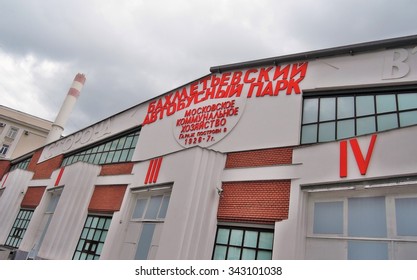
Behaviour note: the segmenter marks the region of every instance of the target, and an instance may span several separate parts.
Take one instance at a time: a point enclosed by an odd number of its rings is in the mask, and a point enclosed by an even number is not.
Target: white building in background
[[[417,35],[214,67],[210,74],[103,120],[72,134],[50,143],[13,161],[0,161],[0,257],[20,259],[330,259],[417,259]]]
[[[35,116],[0,105],[0,159],[12,159],[17,158],[42,146],[45,144],[46,137],[51,129],[52,122],[39,118]]]

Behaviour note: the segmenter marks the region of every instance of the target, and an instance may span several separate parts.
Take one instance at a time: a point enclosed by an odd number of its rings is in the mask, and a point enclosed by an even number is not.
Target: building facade
[[[44,145],[46,137],[51,129],[52,122],[0,105],[0,159],[14,159],[34,150]]]
[[[417,259],[417,125],[417,35],[242,63],[213,67],[210,74],[122,112],[34,151],[12,162],[6,160],[0,161],[0,242],[5,258],[26,259],[339,259]]]

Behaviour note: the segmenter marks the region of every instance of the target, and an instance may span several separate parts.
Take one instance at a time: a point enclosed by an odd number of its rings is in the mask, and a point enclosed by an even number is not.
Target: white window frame
[[[10,127],[7,133],[6,137],[10,138],[11,139],[15,139],[19,131],[19,128],[14,127]]]
[[[6,156],[7,153],[10,148],[10,145],[5,144],[4,143],[0,149],[0,155],[2,156]]]
[[[359,186],[355,189],[355,187],[342,190],[336,188],[333,190],[329,189],[321,191],[309,192],[308,197],[306,211],[307,224],[306,235],[307,239],[335,240],[348,241],[352,240],[375,241],[384,241],[388,242],[388,255],[389,259],[393,259],[395,254],[395,243],[402,242],[408,242],[417,243],[417,236],[401,236],[397,234],[396,216],[395,209],[395,199],[402,198],[417,198],[417,184],[403,185],[399,184],[398,186],[375,187],[369,186]],[[387,236],[379,238],[369,237],[354,237],[348,236],[348,198],[379,197],[384,195],[385,199]],[[335,202],[338,201],[343,201],[343,234],[316,234],[313,232],[314,226],[314,206],[316,202]]]

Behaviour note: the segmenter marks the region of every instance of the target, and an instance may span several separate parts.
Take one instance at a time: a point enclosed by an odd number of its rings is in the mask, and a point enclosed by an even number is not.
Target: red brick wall
[[[63,160],[64,155],[62,155],[62,154],[47,160],[38,164],[37,163],[41,155],[42,151],[42,149],[40,149],[35,152],[28,166],[28,170],[33,172],[35,173],[33,177],[33,179],[49,179],[51,176],[53,171],[59,168],[60,167]]]
[[[292,160],[293,148],[272,148],[269,149],[249,151],[229,153],[227,156],[226,164],[226,168],[252,167],[263,166],[267,166],[285,164],[292,164]]]
[[[36,208],[39,204],[41,200],[43,195],[46,188],[45,186],[41,187],[28,187],[28,188],[24,197],[21,203],[21,207],[26,208],[32,208],[32,209]]]
[[[9,171],[11,165],[10,161],[6,160],[0,160],[0,181],[4,175]]]
[[[271,180],[269,181],[231,182],[223,183],[223,191],[219,206],[217,217],[219,221],[234,222],[259,223],[271,224],[276,221],[288,219],[289,201],[291,180]]]
[[[100,176],[112,175],[131,174],[134,164],[135,163],[129,162],[125,163],[123,163],[109,164],[103,165],[101,170],[100,172]]]
[[[92,212],[106,213],[110,213],[115,211],[119,211],[121,206],[122,202],[127,186],[128,185],[102,185],[98,186],[95,186],[95,189],[89,205],[88,210]]]

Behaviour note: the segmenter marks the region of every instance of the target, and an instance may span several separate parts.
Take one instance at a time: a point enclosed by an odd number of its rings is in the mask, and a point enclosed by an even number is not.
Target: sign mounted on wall
[[[238,122],[243,113],[246,102],[249,98],[275,97],[282,95],[301,94],[300,84],[306,75],[308,62],[249,69],[240,71],[229,72],[207,76],[188,85],[173,91],[149,103],[147,113],[142,126],[151,125],[161,120],[172,116],[174,135],[178,143],[184,147],[200,146],[207,147],[224,138]]]

